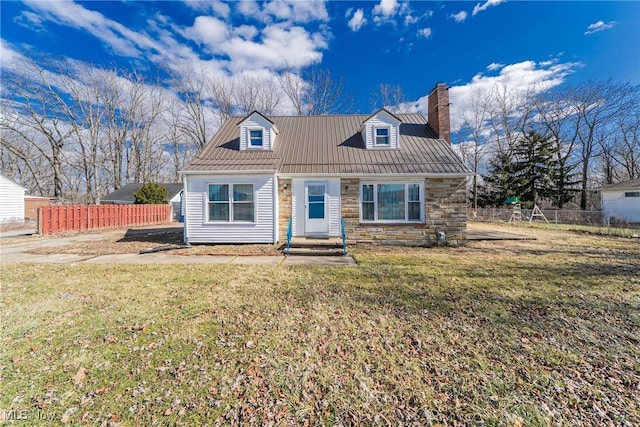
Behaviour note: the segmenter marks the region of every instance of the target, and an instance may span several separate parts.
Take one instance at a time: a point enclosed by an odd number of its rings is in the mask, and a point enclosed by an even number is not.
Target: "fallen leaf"
[[[85,378],[86,376],[87,370],[84,368],[80,367],[76,373],[72,378],[76,385],[80,385]]]

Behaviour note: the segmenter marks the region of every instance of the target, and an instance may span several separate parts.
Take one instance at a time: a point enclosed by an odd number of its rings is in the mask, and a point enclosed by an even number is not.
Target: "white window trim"
[[[388,148],[392,146],[392,126],[388,125],[377,125],[373,126],[373,146],[376,147]],[[377,130],[380,129],[387,129],[388,131],[388,144],[379,144],[377,141]]]
[[[205,200],[205,213],[204,217],[205,219],[204,223],[217,225],[222,224],[256,224],[257,212],[257,193],[255,187],[255,183],[251,182],[207,182],[206,185],[207,190]],[[254,209],[253,215],[254,219],[253,221],[239,221],[233,220],[233,185],[251,185],[252,189]],[[209,207],[211,203],[216,203],[209,200],[209,185],[228,185],[228,200],[227,202],[229,210],[229,221],[211,220],[209,218]]]
[[[424,181],[364,181],[360,183],[359,210],[359,219],[361,223],[372,224],[399,224],[403,223],[410,224],[421,224],[425,223],[425,202]],[[404,202],[405,212],[405,219],[381,220],[378,219],[378,195],[377,186],[381,184],[383,185],[390,184],[399,184],[404,185],[405,191],[405,198]],[[409,195],[408,186],[411,185],[419,185],[420,220],[409,220]],[[363,211],[362,207],[363,199],[363,185],[373,185],[374,220],[363,219]]]
[[[247,127],[247,149],[264,149],[265,145],[265,129],[261,127],[257,127],[253,126],[255,127]],[[251,140],[251,131],[261,131],[262,133],[262,141],[261,145],[252,145]]]

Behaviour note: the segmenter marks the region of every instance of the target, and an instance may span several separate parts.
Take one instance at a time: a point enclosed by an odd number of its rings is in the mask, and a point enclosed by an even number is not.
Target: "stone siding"
[[[356,178],[343,178],[340,185],[341,199],[341,214],[345,221],[348,243],[352,244],[363,243],[370,243],[386,245],[423,246],[433,246],[437,243],[435,235],[437,228],[441,228],[445,233],[448,240],[462,242],[466,241],[466,178],[425,178],[425,224],[409,224],[405,223],[389,224],[365,224],[360,222],[360,208],[359,204],[360,190],[359,186],[360,180]],[[279,242],[285,242],[288,224],[288,220],[292,214],[291,179],[278,179],[279,212]]]
[[[447,239],[462,242],[466,241],[466,178],[426,178],[425,183],[425,224],[409,224],[405,223],[389,224],[369,224],[361,223],[359,219],[360,212],[359,201],[360,192],[358,179],[341,179],[342,215],[345,221],[348,243],[371,243],[387,245],[432,246],[436,244],[436,231],[439,227],[445,232]]]
[[[278,195],[279,227],[279,242],[284,243],[286,240],[288,225],[288,221],[292,214],[292,196],[291,179],[278,179]]]

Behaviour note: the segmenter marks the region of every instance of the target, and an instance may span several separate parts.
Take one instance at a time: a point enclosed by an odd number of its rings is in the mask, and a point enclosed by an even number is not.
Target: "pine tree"
[[[500,151],[490,162],[488,174],[482,176],[485,184],[479,189],[478,200],[479,206],[501,206],[507,198],[514,196],[519,196],[517,193],[519,187],[514,167],[514,158],[512,153],[507,151]]]
[[[540,197],[547,197],[552,198],[554,195],[552,179],[557,169],[557,159],[556,161],[557,148],[551,138],[534,131],[526,133],[519,141],[513,150],[514,158],[513,169],[515,176],[516,195],[523,201],[532,201],[535,205]]]

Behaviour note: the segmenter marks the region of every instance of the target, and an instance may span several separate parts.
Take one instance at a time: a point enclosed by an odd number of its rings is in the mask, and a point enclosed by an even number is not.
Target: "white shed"
[[[0,222],[15,221],[24,221],[25,209],[24,198],[26,189],[7,178],[1,175],[0,176]]]
[[[613,218],[631,223],[640,223],[640,178],[636,178],[631,180],[615,184],[607,185],[599,188],[601,194],[602,208],[605,218]]]

